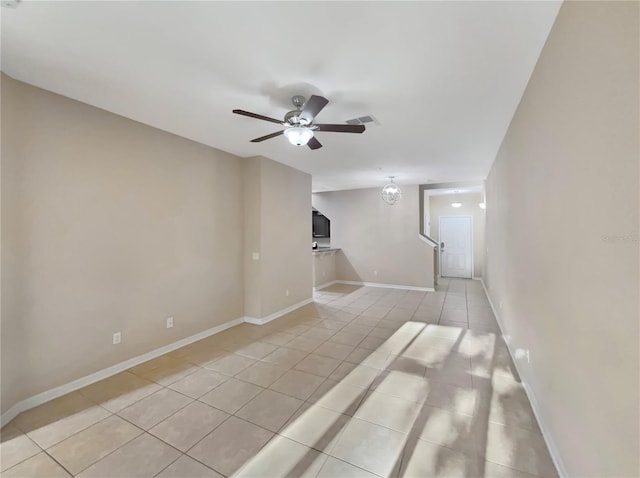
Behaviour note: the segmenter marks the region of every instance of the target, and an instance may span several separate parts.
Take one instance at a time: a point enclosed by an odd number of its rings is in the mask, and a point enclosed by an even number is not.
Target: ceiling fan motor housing
[[[306,102],[305,96],[300,95],[296,95],[291,98],[293,105],[297,108],[294,110],[292,110],[286,113],[284,120],[287,123],[291,125],[302,125],[304,126],[310,123],[307,118],[301,117],[302,109]]]
[[[290,124],[291,125],[304,125],[308,124],[308,123],[305,118],[301,118],[300,116],[301,110],[293,110],[288,112],[287,112],[284,118],[285,122]]]
[[[306,101],[304,96],[300,95],[296,95],[292,97],[292,102],[295,107],[300,110],[301,110],[304,105]]]

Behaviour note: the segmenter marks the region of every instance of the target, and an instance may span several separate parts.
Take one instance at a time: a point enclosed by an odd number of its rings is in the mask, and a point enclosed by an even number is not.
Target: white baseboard
[[[30,397],[17,403],[0,416],[0,426],[4,426],[19,414],[25,411],[81,388],[107,378],[142,363],[187,345],[225,330],[236,325],[243,323],[246,320],[242,317],[214,327],[138,356],[73,381],[54,388]]]
[[[312,297],[263,318],[243,317],[230,321],[177,341],[167,345],[101,370],[81,378],[27,398],[17,403],[0,416],[0,427],[8,423],[19,414],[25,411],[64,395],[119,373],[137,365],[225,330],[245,322],[258,325],[264,324],[312,302]]]
[[[336,283],[352,285],[358,285],[370,287],[386,288],[395,289],[401,289],[417,291],[421,291],[432,292],[436,290],[433,288],[421,287],[405,285],[388,284],[380,283],[367,282],[353,281],[337,280],[332,283]]]
[[[318,291],[339,282],[340,281],[334,280],[323,284],[322,285],[313,287],[313,292]]]
[[[528,385],[522,378],[523,377],[514,353],[512,349],[511,341],[506,339],[501,317],[499,315],[492,301],[483,278],[480,278],[481,283],[497,322],[502,336],[506,344],[513,363],[520,378],[524,389],[538,423],[540,429],[560,478],[565,478],[569,476],[560,457],[559,452],[554,442],[542,417],[538,403],[534,393]]]
[[[251,324],[258,325],[262,325],[267,323],[282,316],[299,308],[312,302],[313,302],[313,298],[309,298],[286,308],[271,314],[265,317],[260,318],[256,318],[247,316],[244,317],[244,321]]]

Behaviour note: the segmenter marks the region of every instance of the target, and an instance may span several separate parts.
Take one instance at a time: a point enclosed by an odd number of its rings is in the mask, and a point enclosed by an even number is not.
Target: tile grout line
[[[143,432],[139,434],[123,443],[113,450],[97,460],[93,462],[75,474],[71,473],[70,474],[75,477],[89,468],[107,457],[134,440],[146,433],[145,430],[123,418],[118,416],[122,420],[141,430]],[[74,434],[73,436],[78,434]]]
[[[467,329],[470,329],[469,314],[468,298],[467,291],[467,285],[469,285],[465,283],[465,305],[466,315]]]
[[[53,459],[44,448],[42,448],[39,444],[29,437],[27,433],[24,432],[21,428],[14,424],[17,430],[21,432],[24,436],[40,450],[32,455],[25,458],[15,463],[10,467],[2,471],[0,475],[9,471],[19,465],[27,461],[28,460],[33,458],[41,453],[45,453],[46,455],[51,457],[57,464],[57,460]],[[60,465],[64,470],[68,472],[68,471],[64,466]],[[70,472],[69,475],[73,476]]]
[[[448,278],[447,283],[447,288],[444,292],[444,298],[442,302],[442,306],[441,306],[437,324],[440,325],[441,320],[442,318],[442,314],[444,309],[444,305],[446,301],[446,297],[447,297],[451,281]]]
[[[54,457],[45,450],[43,450],[45,454],[61,467],[64,470],[72,477],[74,476],[67,468]]]
[[[168,388],[168,387],[158,384],[162,388],[133,402],[129,405],[123,408],[117,412],[113,412],[101,406],[101,404],[94,401],[84,395],[81,395],[98,406],[99,406],[111,414],[95,422],[88,426],[69,435],[62,440],[52,445],[47,449],[43,449],[40,445],[36,444],[44,452],[49,456],[72,476],[76,476],[77,474],[81,473],[87,469],[105,458],[132,441],[146,433],[154,437],[159,439],[165,443],[164,441],[140,427],[126,418],[119,415],[120,412],[161,391]],[[77,435],[102,422],[112,417],[115,416],[120,419],[141,430],[142,433],[123,443],[115,449],[103,457],[92,463],[83,469],[75,475],[72,473],[65,467],[47,451],[65,441]],[[193,398],[191,402],[170,415],[170,417],[195,401]],[[23,430],[19,428],[27,437],[28,436]],[[176,448],[167,443],[170,446],[175,449]],[[187,395],[181,394],[181,395],[185,396]],[[178,450],[181,454],[180,450]]]
[[[176,459],[172,461],[163,468],[157,473],[153,475],[154,478],[161,474],[164,471],[176,462],[186,454],[183,452],[181,452],[181,453]],[[205,466],[207,465],[202,464]]]
[[[24,432],[24,430],[16,425],[13,425],[19,430],[37,446],[43,452],[50,457],[72,476],[75,476],[69,470],[60,463],[50,454],[48,450],[60,444],[70,438],[77,435],[90,428],[108,419],[115,415],[112,411],[106,410],[111,414],[103,418],[88,426],[69,435],[63,439],[53,444],[46,449],[41,446],[36,442],[28,436],[28,432]],[[39,454],[37,453],[17,463],[10,468],[4,471],[3,473],[8,471],[18,465]]]
[[[187,454],[187,452],[203,439],[219,427],[229,419],[231,415],[227,413],[227,417],[219,424],[215,427],[200,440],[190,447],[187,451],[183,452],[170,443],[167,442],[163,439],[149,432],[149,430],[161,423],[196,401],[198,400],[193,400],[189,404],[167,417],[157,424],[153,425],[148,431],[143,429],[134,423],[123,417],[117,416],[120,418],[130,424],[141,430],[143,432],[125,443],[124,443],[114,450],[82,470],[82,472],[111,455],[134,440],[146,434],[158,440],[177,451],[179,454],[174,460],[153,476],[155,477],[180,458],[185,455],[212,470],[212,468],[199,460]],[[212,407],[217,410],[219,409]],[[204,404],[210,406],[212,405]]]

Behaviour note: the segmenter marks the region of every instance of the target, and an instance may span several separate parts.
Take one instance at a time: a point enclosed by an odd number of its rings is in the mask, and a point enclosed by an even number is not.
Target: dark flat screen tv
[[[330,238],[330,220],[322,214],[313,211],[312,220],[313,229],[312,232],[313,237],[318,238]]]

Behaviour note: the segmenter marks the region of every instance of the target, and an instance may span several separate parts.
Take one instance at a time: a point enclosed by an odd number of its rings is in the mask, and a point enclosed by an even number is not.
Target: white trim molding
[[[313,291],[315,292],[330,286],[339,282],[336,280],[334,280],[323,284],[322,285],[313,287]]]
[[[419,239],[421,240],[433,248],[437,248],[438,247],[438,243],[430,237],[426,235],[422,234],[418,234]]]
[[[286,308],[271,314],[265,317],[260,318],[256,318],[247,316],[244,317],[244,322],[256,325],[263,325],[303,306],[313,302],[313,298],[309,298]]]
[[[180,348],[245,322],[245,318],[241,317],[224,323],[141,355],[132,358],[73,381],[38,394],[25,399],[15,404],[0,416],[0,426],[4,426],[19,414],[25,411],[64,395],[124,371],[132,367]]]
[[[533,391],[528,385],[524,379],[513,351],[511,341],[506,338],[501,318],[498,313],[492,301],[483,278],[480,278],[481,283],[497,322],[502,336],[507,346],[508,350],[524,389],[538,423],[539,427],[552,459],[558,473],[561,478],[565,478],[569,476],[564,465],[554,441],[553,440],[544,421],[535,395]]]
[[[397,289],[404,289],[408,290],[419,291],[433,292],[436,290],[434,288],[404,285],[389,284],[368,282],[338,280],[337,280],[332,283],[336,283],[352,285],[358,285],[370,287],[384,288]]]

